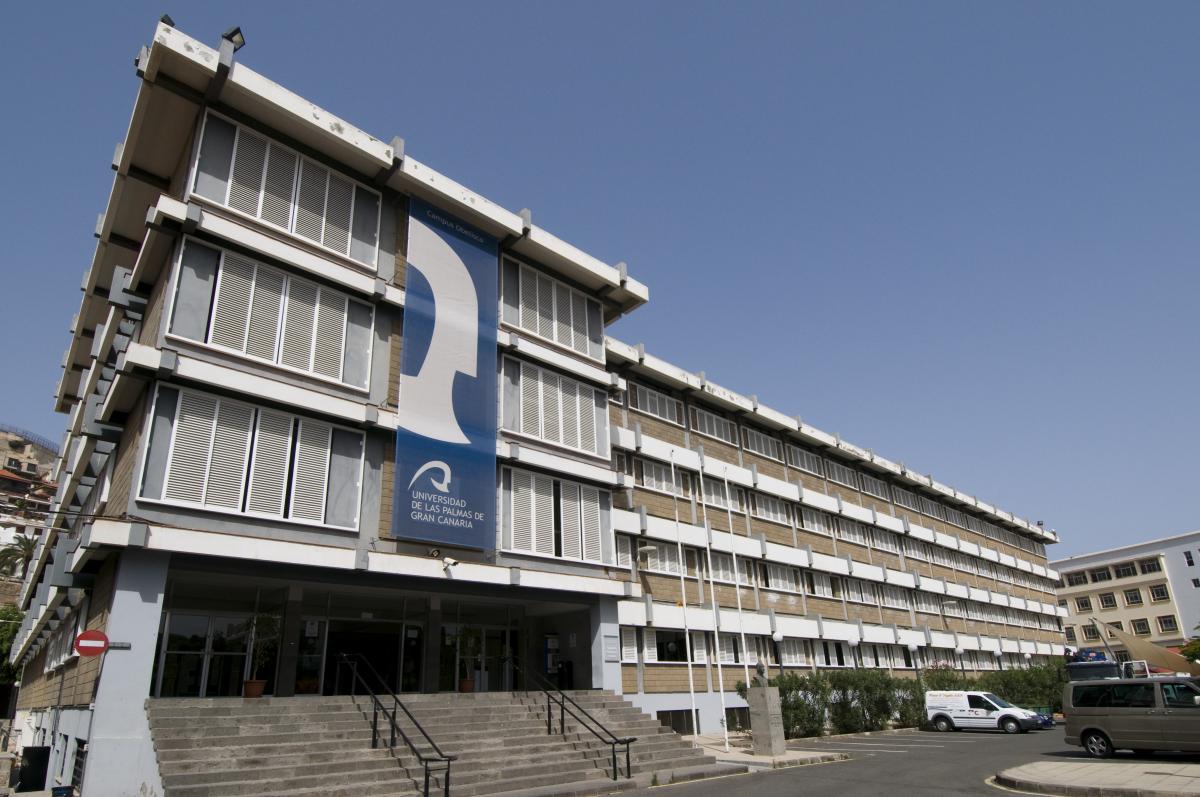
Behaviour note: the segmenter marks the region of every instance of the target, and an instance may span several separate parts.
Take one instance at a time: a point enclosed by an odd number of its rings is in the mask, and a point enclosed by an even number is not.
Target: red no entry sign
[[[109,648],[109,639],[103,632],[96,630],[86,630],[78,635],[74,642],[74,649],[81,656],[87,657],[101,655]]]

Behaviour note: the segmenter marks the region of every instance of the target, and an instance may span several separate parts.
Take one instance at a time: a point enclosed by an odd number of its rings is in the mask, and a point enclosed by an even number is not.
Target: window
[[[823,460],[817,454],[790,444],[787,448],[789,462],[792,466],[809,473],[820,477],[824,476]]]
[[[1151,631],[1148,619],[1140,618],[1142,619],[1135,619],[1131,621],[1131,628],[1134,633],[1138,635],[1149,635]]]
[[[642,632],[643,636],[643,660],[648,663],[663,662],[687,662],[689,649],[687,634],[680,630],[643,628]],[[704,664],[706,647],[703,641],[703,632],[693,632],[691,662]]]
[[[731,421],[712,412],[696,407],[692,407],[691,412],[693,429],[698,433],[712,437],[732,445],[737,445],[736,427]]]
[[[704,496],[704,503],[717,507],[734,511],[743,511],[745,504],[745,492],[741,487],[735,486],[731,487],[733,494],[733,505],[730,504],[726,490],[726,483],[713,477],[705,476],[703,480]]]
[[[1065,598],[1058,600],[1058,606],[1065,609],[1068,608],[1068,602]]]
[[[892,491],[893,501],[897,504],[913,511],[921,512],[919,498],[913,493],[898,487],[893,486]]]
[[[32,462],[28,462],[24,465],[26,472],[31,473],[35,473],[37,469],[36,463]]]
[[[866,533],[865,528],[862,524],[844,517],[837,517],[836,521],[837,535],[839,539],[855,543],[862,545],[866,545]]]
[[[858,488],[857,476],[857,472],[851,468],[832,460],[826,462],[826,472],[829,479],[840,484],[856,489]]]
[[[1094,625],[1088,625],[1083,626],[1084,638],[1089,641],[1095,641],[1100,639],[1100,634],[1098,628]]]
[[[906,536],[901,539],[904,556],[922,561],[928,561],[930,556],[928,548],[924,542],[914,540]]]
[[[1101,609],[1113,609],[1117,608],[1117,603],[1115,594],[1110,592],[1111,593],[1102,593],[1098,596]]]
[[[1186,566],[1190,567],[1194,567],[1194,560],[1193,555],[1191,551],[1183,551],[1184,559],[1185,557]]]
[[[1145,559],[1138,562],[1139,567],[1142,574],[1148,574],[1161,572],[1161,565],[1158,559]]]
[[[1074,627],[1068,626],[1064,628],[1065,637],[1067,642],[1072,643],[1076,643],[1076,636]]]
[[[908,609],[910,605],[908,592],[902,588],[886,584],[875,585],[879,591],[881,600],[884,606],[891,608]]]
[[[1156,584],[1149,587],[1151,600],[1155,602],[1168,601],[1169,597],[1168,589],[1166,584]]]
[[[833,520],[823,513],[816,510],[805,507],[800,507],[800,525],[804,530],[825,535],[830,535],[830,525]]]
[[[631,568],[633,552],[636,546],[636,542],[629,536],[619,534],[615,536],[616,548],[616,557],[617,565],[621,567]]]
[[[1126,606],[1139,606],[1143,604],[1143,598],[1140,589],[1134,588],[1123,590],[1123,595]]]
[[[502,546],[511,550],[596,563],[612,562],[612,555],[608,549],[610,504],[609,492],[594,487],[521,470],[504,468],[502,475]]]
[[[1178,631],[1178,624],[1174,615],[1163,615],[1156,618],[1159,629],[1161,633],[1174,633]]]
[[[819,573],[808,571],[804,574],[807,593],[814,596],[831,598],[840,596],[840,581],[824,573]],[[834,584],[837,584],[837,590],[835,594]]]
[[[884,500],[889,500],[888,486],[886,482],[865,473],[858,474],[863,492]]]
[[[766,563],[763,567],[763,586],[770,589],[791,592],[796,592],[796,585],[794,572],[792,568],[785,565]]]
[[[1135,684],[1090,685],[1073,687],[1072,698],[1073,705],[1078,708],[1105,707],[1154,708],[1155,703],[1153,683]]]
[[[1130,562],[1114,565],[1115,576],[1119,579],[1131,577],[1136,575],[1137,571],[1134,563]]]
[[[225,511],[349,528],[357,528],[365,436],[359,431],[194,391],[160,385],[156,402],[140,497]]]
[[[687,497],[691,495],[691,478],[689,473],[676,468],[674,475],[674,488],[672,484],[672,470],[671,465],[651,460],[636,458],[634,462],[634,472],[636,483],[646,488],[682,497]]]
[[[775,497],[756,492],[751,494],[754,514],[760,518],[782,524],[790,523],[787,507],[784,501]]]
[[[188,239],[183,247],[169,331],[176,335],[293,370],[364,388],[368,385],[373,336],[373,308],[342,293],[267,266],[235,252],[213,248]]]
[[[853,667],[853,659],[849,654],[846,643],[823,640],[818,641],[814,640],[814,649],[817,666],[832,667]]]
[[[1200,578],[1192,578],[1191,581],[1193,587],[1196,588],[1200,588]]]
[[[629,392],[632,408],[639,411],[659,418],[673,424],[684,426],[683,405],[681,401],[639,384],[631,384]]]
[[[231,208],[369,266],[375,266],[380,218],[380,194],[333,171],[242,126],[208,112],[205,118],[192,189],[195,194]]]
[[[569,448],[609,458],[607,405],[604,391],[527,362],[504,358],[503,424],[504,428]]]
[[[896,534],[877,528],[869,529],[871,543],[874,548],[892,553],[899,553],[901,549],[901,538]]]
[[[642,541],[639,547],[649,549],[645,554],[645,570],[673,575],[680,575],[679,549],[675,544],[661,541]]]
[[[1086,612],[1092,610],[1092,605],[1089,597],[1078,597],[1075,601],[1078,612]]]
[[[742,663],[742,659],[741,640],[739,635],[726,633],[720,633],[718,636],[718,653],[719,659],[722,664],[729,664]],[[751,650],[753,652],[753,646],[749,646]]]
[[[501,317],[504,323],[513,325],[592,359],[603,361],[603,324],[600,305],[596,300],[558,280],[506,257],[503,262]]]
[[[786,638],[779,643],[779,651],[781,662],[784,666],[803,666],[807,665],[807,660],[804,640],[788,638]]]
[[[844,598],[849,601],[863,603],[875,604],[877,600],[874,584],[858,579],[846,578],[841,580]]]
[[[15,468],[20,468],[21,464],[19,460],[15,458],[9,457],[7,460],[8,467]]]
[[[711,562],[711,579],[718,581],[722,581],[728,583],[734,583],[734,577],[733,560],[731,554],[720,553],[713,551],[710,552]]]
[[[743,443],[746,450],[777,461],[783,462],[783,445],[781,441],[755,429],[748,427],[742,427]]]
[[[1163,699],[1163,705],[1170,708],[1183,708],[1195,710],[1198,706],[1195,698],[1200,697],[1200,692],[1191,684],[1184,682],[1160,683]]]
[[[1090,580],[1094,583],[1111,580],[1111,574],[1108,568],[1104,567],[1089,571]]]
[[[1066,582],[1068,586],[1075,586],[1086,585],[1088,582],[1086,572],[1081,571],[1066,574]]]
[[[627,663],[637,663],[637,658],[638,647],[637,640],[637,629],[629,627],[622,627],[620,630],[621,648],[621,661]]]
[[[1108,623],[1109,628],[1107,629],[1108,633],[1108,639],[1116,639],[1115,630],[1123,630],[1123,623],[1120,621],[1113,621]]]

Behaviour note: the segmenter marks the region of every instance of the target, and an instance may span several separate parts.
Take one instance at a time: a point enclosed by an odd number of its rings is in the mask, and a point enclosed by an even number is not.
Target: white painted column
[[[620,633],[618,621],[617,598],[608,596],[600,596],[590,609],[590,622],[592,634],[591,645],[591,665],[592,680],[591,687],[608,690],[618,694],[622,693],[622,678],[620,658]],[[616,661],[606,661],[605,650],[606,643],[611,648],[614,638],[617,652]]]
[[[105,654],[95,699],[88,756],[82,793],[123,797],[149,797],[163,794],[163,789],[151,737],[145,702],[149,695],[170,554],[127,548],[119,554],[112,604],[105,631],[111,642],[130,643],[130,650],[109,650]]]

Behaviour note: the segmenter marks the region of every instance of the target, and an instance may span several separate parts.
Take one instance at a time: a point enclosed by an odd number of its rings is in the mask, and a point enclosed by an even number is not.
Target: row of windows
[[[747,451],[783,463],[812,474],[929,516],[1039,555],[1045,556],[1044,545],[957,510],[904,489],[830,458],[826,458],[792,443],[785,444],[781,439],[759,430],[742,425],[740,445]],[[680,400],[641,384],[630,382],[630,407],[676,425],[684,427],[684,408]],[[738,425],[715,412],[692,405],[689,412],[692,431],[734,446],[739,445]]]
[[[278,270],[231,251],[216,248],[188,239],[183,246],[169,328],[169,333],[295,371],[365,389],[368,383],[372,345],[373,307],[341,292]]]
[[[974,574],[1036,590],[1049,591],[1049,581],[1023,571],[875,527],[799,505],[794,506],[776,497],[730,485],[714,477],[705,476],[702,481],[687,471],[675,467],[672,481],[671,465],[650,459],[627,456],[623,451],[614,454],[614,469],[634,477],[634,482],[641,487],[688,499],[693,496],[696,483],[703,486],[698,500],[715,508],[743,513],[748,512],[761,519],[789,526],[794,518],[798,529],[826,536],[835,536],[840,540]]]
[[[155,400],[140,495],[144,499],[254,516],[351,529],[357,528],[362,480],[365,438],[362,432],[299,416],[189,389],[160,385]]]
[[[1010,667],[1020,664],[1024,660],[1020,654],[1008,653],[998,657],[990,651],[965,651],[959,656],[949,649],[923,648],[913,651],[904,645],[873,643],[854,644],[832,640],[786,638],[776,644],[767,636],[721,632],[692,631],[690,637],[685,631],[675,629],[622,627],[620,631],[622,663],[637,664],[640,652],[643,664],[684,663],[754,666],[761,662],[766,666],[840,668],[912,669],[916,667],[943,666],[974,670],[996,670],[1002,658]]]
[[[1061,574],[1062,582],[1069,586],[1081,586],[1090,583],[1099,583],[1108,581],[1114,578],[1119,579],[1133,577],[1140,573],[1145,576],[1163,571],[1158,558],[1150,558],[1141,560],[1119,563],[1111,567],[1107,566],[1065,573]]]
[[[635,553],[639,556],[639,568],[643,571],[711,580],[715,582],[751,586],[755,584],[764,589],[896,609],[931,613],[982,621],[1058,631],[1058,618],[1034,612],[963,599],[949,599],[932,593],[805,569],[777,563],[752,561],[742,557],[737,560],[736,575],[733,556],[725,552],[709,551],[658,540],[638,540],[619,533],[616,537],[617,565],[630,567]]]
[[[594,360],[604,362],[603,323],[601,307],[599,302],[567,284],[506,257],[503,261],[501,285],[501,318],[503,322]]]
[[[1130,588],[1122,591],[1122,596],[1125,606],[1132,607],[1143,605],[1143,596],[1140,588]],[[1156,584],[1149,587],[1150,600],[1154,602],[1164,602],[1170,599],[1169,590],[1167,584]],[[1119,608],[1115,591],[1097,594],[1098,606],[1102,609],[1114,609]],[[1093,610],[1093,604],[1090,596],[1075,597],[1075,607],[1078,612],[1087,612]],[[1068,605],[1066,599],[1061,599],[1058,604],[1064,607]]]
[[[501,473],[501,547],[508,550],[593,563],[611,563],[610,526],[610,496],[608,492],[591,486],[532,472],[505,467]]]
[[[1162,615],[1155,618],[1159,632],[1166,634],[1173,634],[1179,631],[1178,621],[1174,615]],[[1137,618],[1130,621],[1130,631],[1136,635],[1147,636],[1151,634],[1151,627],[1149,618]],[[1084,641],[1098,641],[1100,637],[1100,630],[1093,624],[1086,624],[1081,627]],[[1073,626],[1065,626],[1064,631],[1067,642],[1073,643],[1077,641],[1076,631]],[[1124,630],[1124,624],[1119,621],[1114,621],[1107,624],[1119,630]],[[1108,638],[1116,638],[1110,629]]]
[[[381,204],[379,193],[347,178],[249,129],[209,112],[204,119],[197,162],[192,183],[194,193],[371,267],[376,265],[380,222]]]
[[[608,424],[605,392],[585,383],[532,364],[506,357],[504,361],[501,415],[503,428],[575,450],[609,458]]]

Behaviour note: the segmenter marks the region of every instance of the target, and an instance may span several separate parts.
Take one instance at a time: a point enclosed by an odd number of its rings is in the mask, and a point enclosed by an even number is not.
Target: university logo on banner
[[[409,212],[406,289],[397,422],[393,530],[395,537],[483,549],[494,547],[495,539],[498,241],[425,202],[412,199]]]

